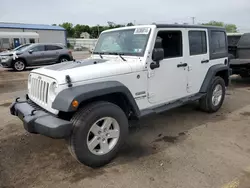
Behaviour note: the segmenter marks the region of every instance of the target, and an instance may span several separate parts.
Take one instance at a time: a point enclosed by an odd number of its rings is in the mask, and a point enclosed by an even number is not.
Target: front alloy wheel
[[[24,62],[22,60],[19,60],[15,61],[13,66],[14,70],[19,71],[23,71],[25,68],[26,67]]]
[[[120,128],[118,122],[113,118],[109,117],[105,117],[96,121],[91,127],[87,137],[87,142],[88,148],[93,154],[98,155],[103,155],[109,153],[114,147],[117,143],[119,139],[120,133]]]

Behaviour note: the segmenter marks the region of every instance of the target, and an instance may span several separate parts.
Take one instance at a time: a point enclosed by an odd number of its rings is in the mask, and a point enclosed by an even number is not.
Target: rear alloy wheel
[[[127,136],[128,132],[128,121],[126,116],[122,109],[118,106],[112,103],[102,101],[98,101],[88,105],[80,109],[74,115],[71,120],[73,124],[73,129],[70,138],[68,138],[68,145],[69,150],[73,157],[79,161],[79,162],[91,167],[98,167],[103,166],[109,163],[116,155],[121,147]]]
[[[21,71],[25,70],[26,66],[23,60],[17,60],[13,63],[13,67],[15,71]]]
[[[70,60],[66,57],[61,57],[59,61],[62,62],[66,62]]]

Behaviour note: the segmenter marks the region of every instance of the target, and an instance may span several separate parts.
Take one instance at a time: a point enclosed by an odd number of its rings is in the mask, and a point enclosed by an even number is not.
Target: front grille
[[[27,103],[36,110],[39,111],[44,111],[47,112],[45,110],[31,100],[29,99],[28,98]]]
[[[31,78],[30,93],[30,95],[34,98],[39,102],[47,104],[48,102],[48,95],[49,83],[45,81],[41,80],[43,79],[34,78],[35,77]]]

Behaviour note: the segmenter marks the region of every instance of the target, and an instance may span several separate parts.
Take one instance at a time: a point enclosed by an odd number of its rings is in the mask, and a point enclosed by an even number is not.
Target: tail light
[[[70,55],[72,55],[72,51],[70,50],[68,51]]]

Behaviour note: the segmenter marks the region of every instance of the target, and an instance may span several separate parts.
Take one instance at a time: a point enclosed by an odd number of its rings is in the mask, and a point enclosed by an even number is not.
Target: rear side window
[[[33,52],[35,52],[44,51],[45,49],[43,45],[38,45],[40,46],[37,46],[33,48],[32,47]]]
[[[57,50],[64,49],[62,47],[54,45],[47,45],[45,47],[47,52],[48,51]]]
[[[218,53],[223,53],[227,52],[226,37],[226,36],[225,32],[221,31],[211,31],[211,49],[213,54]]]
[[[191,56],[194,55],[206,54],[207,52],[207,47],[206,32],[204,31],[189,31],[189,42],[190,54]]]

